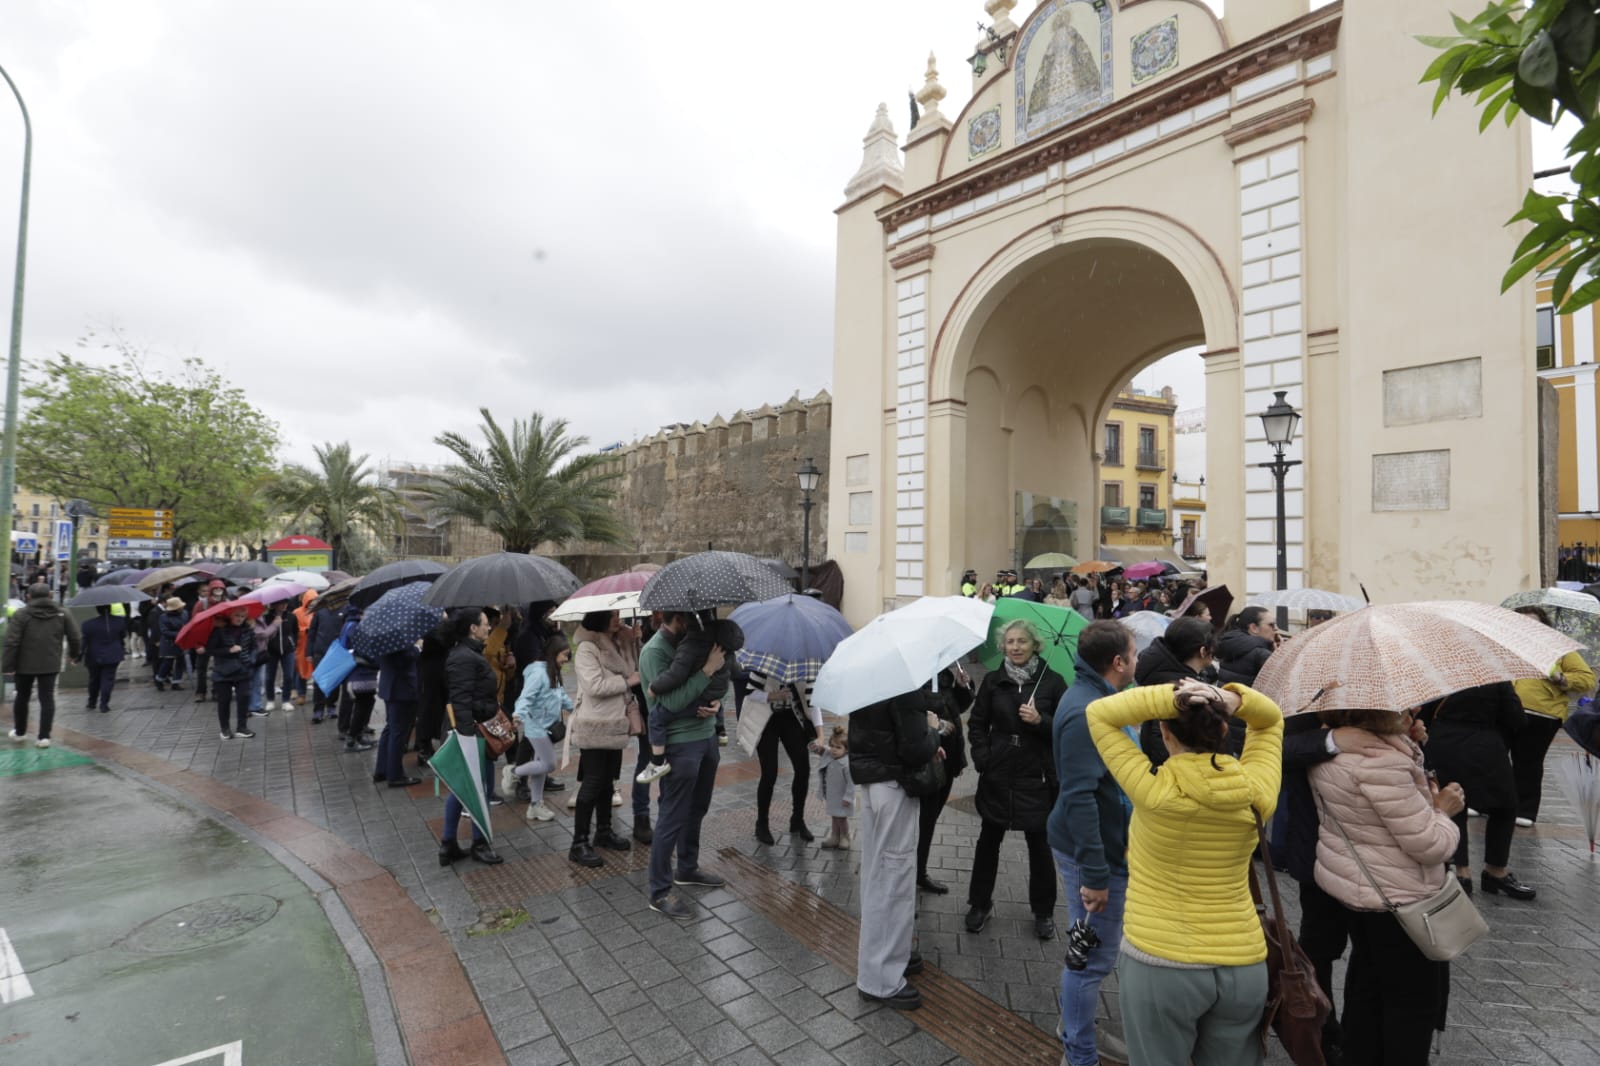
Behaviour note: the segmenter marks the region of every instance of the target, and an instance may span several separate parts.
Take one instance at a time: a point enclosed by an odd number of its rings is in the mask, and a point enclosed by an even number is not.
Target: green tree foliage
[[[27,366],[17,464],[18,483],[48,495],[89,500],[104,515],[109,507],[157,508],[176,512],[175,538],[180,544],[232,537],[260,525],[261,513],[253,488],[272,467],[277,427],[251,405],[243,392],[198,358],[187,359],[172,375],[147,366],[142,355],[120,340],[109,346],[119,360],[110,366],[91,365],[62,354],[49,362]]]
[[[333,546],[339,566],[347,563],[346,542],[364,529],[380,537],[391,535],[403,522],[401,498],[395,491],[378,483],[367,465],[369,455],[353,456],[348,442],[322,444],[314,449],[319,468],[291,465],[267,480],[261,493],[269,506],[284,515],[291,526],[308,518],[317,523],[317,534]]]
[[[507,551],[528,553],[544,542],[561,543],[582,540],[611,544],[621,543],[625,533],[613,510],[616,474],[605,473],[603,458],[597,454],[575,454],[588,445],[587,437],[567,435],[568,422],[534,413],[526,420],[513,420],[509,436],[486,408],[480,410],[485,447],[480,449],[460,434],[445,433],[434,439],[458,460],[419,491],[439,514],[472,520],[502,537]]]
[[[1442,52],[1427,69],[1422,82],[1438,81],[1434,111],[1453,93],[1473,98],[1482,109],[1480,132],[1499,116],[1508,124],[1521,112],[1550,127],[1567,114],[1582,124],[1567,145],[1576,193],[1543,195],[1530,190],[1511,223],[1532,223],[1503,279],[1503,292],[1534,269],[1555,269],[1553,300],[1563,314],[1600,300],[1600,278],[1572,288],[1581,271],[1600,258],[1600,155],[1600,121],[1595,113],[1600,99],[1600,25],[1592,0],[1507,0],[1489,5],[1472,21],[1453,16],[1458,36],[1422,37],[1421,42]]]

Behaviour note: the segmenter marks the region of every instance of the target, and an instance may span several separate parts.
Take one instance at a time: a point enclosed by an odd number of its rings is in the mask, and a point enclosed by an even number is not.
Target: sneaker
[[[363,741],[353,741],[347,740],[343,749],[345,753],[354,753],[367,751],[372,749],[376,746],[371,743]]]
[[[545,804],[541,803],[530,804],[524,814],[527,819],[533,821],[550,821],[555,818],[555,814]]]
[[[43,749],[48,749],[51,745],[50,739],[41,737],[36,740],[36,748]]]
[[[729,743],[729,738],[727,732],[721,732],[716,735],[720,747],[726,747]]]
[[[275,701],[267,700],[263,702],[262,711],[269,712],[278,709],[278,705]]]
[[[500,792],[509,794],[515,791],[517,780],[514,766],[509,763],[502,768],[500,779]]]
[[[623,804],[623,800],[620,793],[620,790],[614,789],[612,798],[611,799],[611,806],[614,808],[620,808]]]
[[[900,990],[888,996],[876,996],[858,988],[858,997],[865,1002],[883,1005],[896,1010],[906,1011],[919,1009],[922,1003],[920,992],[909,984],[904,984]]]
[[[262,718],[267,717],[270,713],[271,704],[267,704],[262,708],[253,710],[249,712],[249,717],[256,718]]]
[[[992,907],[981,908],[975,905],[970,908],[965,917],[965,927],[968,932],[976,934],[982,931],[988,923],[992,912]]]
[[[663,762],[659,764],[651,763],[635,777],[638,784],[647,785],[671,772],[670,764]]]
[[[255,738],[257,734],[251,731],[245,730],[236,730],[233,735],[238,738],[251,739]]]
[[[498,795],[489,797],[488,801],[489,807],[499,807],[504,806],[505,802],[504,798]]]
[[[234,739],[234,733],[225,731],[220,733],[219,734],[219,738],[224,741]]]
[[[718,875],[698,868],[694,870],[679,872],[674,878],[674,883],[678,885],[684,885],[713,888],[721,888],[726,884],[725,879]]]
[[[668,892],[651,900],[650,909],[678,921],[689,921],[695,916],[695,910],[679,896],[675,893]]]
[[[1525,828],[1531,828],[1534,824],[1533,820],[1525,817],[1518,817],[1515,819],[1515,823],[1518,827]]]
[[[575,809],[577,805],[577,797],[576,792],[568,798],[566,805],[569,810]]]
[[[26,733],[20,733],[13,729],[9,734],[9,738],[12,743],[22,743],[26,738]]]
[[[1469,818],[1477,818],[1484,817],[1484,815],[1478,811],[1469,807],[1466,811]]]

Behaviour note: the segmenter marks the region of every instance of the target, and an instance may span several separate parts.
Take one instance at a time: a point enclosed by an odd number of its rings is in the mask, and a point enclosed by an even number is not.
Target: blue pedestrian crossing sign
[[[59,520],[54,523],[54,550],[55,560],[59,562],[70,560],[73,546],[73,524],[71,520]]]

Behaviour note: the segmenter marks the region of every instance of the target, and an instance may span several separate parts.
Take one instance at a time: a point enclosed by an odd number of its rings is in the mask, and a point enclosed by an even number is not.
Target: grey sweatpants
[[[544,790],[548,775],[557,766],[554,745],[546,733],[529,739],[534,754],[533,759],[516,767],[515,772],[517,776],[527,778],[531,804],[543,803]]]
[[[1261,1066],[1262,1050],[1259,1035],[1267,993],[1267,972],[1265,962],[1247,966],[1219,966],[1202,969],[1180,969],[1155,966],[1123,953],[1118,960],[1120,1003],[1130,1066],[1170,1066],[1190,1062],[1195,1066]]]
[[[857,988],[871,995],[890,996],[905,984],[904,971],[909,962],[913,945],[916,904],[916,856],[921,804],[896,783],[883,782],[860,786],[861,898]]]

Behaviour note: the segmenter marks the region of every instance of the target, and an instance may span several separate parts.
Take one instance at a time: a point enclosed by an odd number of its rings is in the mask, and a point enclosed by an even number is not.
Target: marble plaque
[[[1449,510],[1450,450],[1433,450],[1373,455],[1372,508],[1374,512]]]
[[[1397,426],[1482,417],[1482,366],[1479,357],[1385,371],[1383,375],[1384,418],[1386,426]]]

